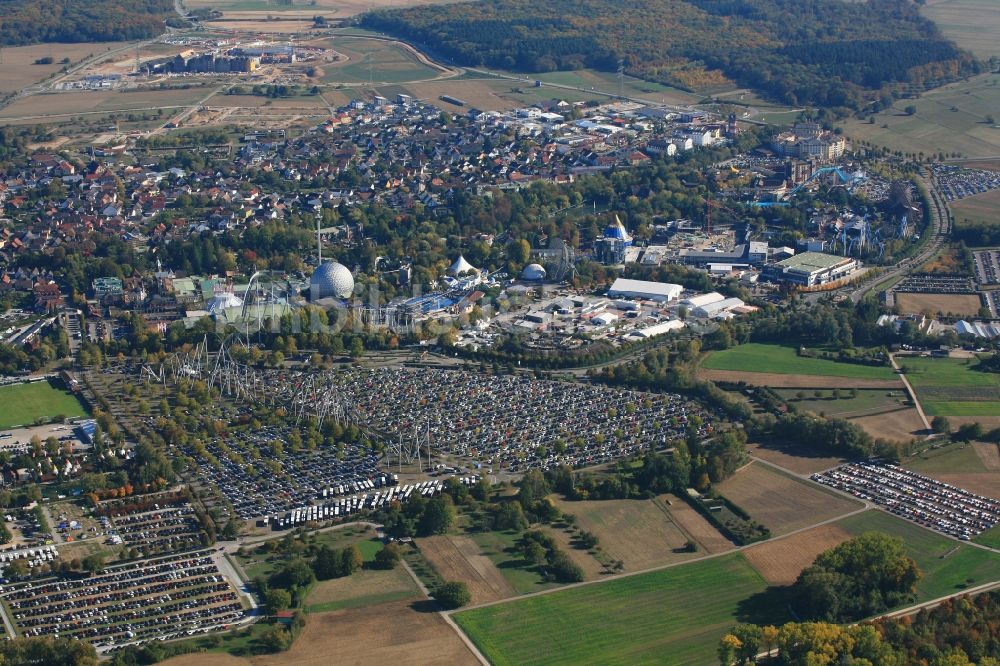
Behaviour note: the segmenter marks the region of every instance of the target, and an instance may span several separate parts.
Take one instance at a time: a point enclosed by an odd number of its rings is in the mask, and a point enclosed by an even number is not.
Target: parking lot
[[[1000,252],[992,250],[974,252],[974,259],[977,282],[984,285],[993,284],[1000,284]]]
[[[335,447],[324,444],[311,448],[289,444],[293,438],[303,439],[307,432],[295,425],[266,425],[253,429],[235,429],[222,436],[182,451],[197,461],[199,481],[220,491],[243,520],[282,515],[308,505],[339,485],[355,493],[393,469],[398,461],[391,455],[380,456],[370,447],[373,440],[387,446],[401,443],[410,451],[418,438],[426,455],[427,440],[437,460],[496,475],[518,474],[533,467],[545,469],[564,464],[574,467],[593,466],[664,446],[672,439],[685,436],[691,416],[701,417],[700,435],[708,434],[710,416],[697,405],[676,394],[649,394],[574,383],[539,380],[524,376],[490,375],[434,369],[381,368],[351,368],[325,374],[317,395],[339,395],[349,407],[351,421],[362,427],[366,436],[339,439]],[[275,393],[282,396],[282,388],[276,384]]]
[[[103,652],[115,647],[156,639],[161,640],[179,638],[226,628],[244,618],[244,609],[236,591],[217,566],[209,550],[126,563],[107,567],[101,574],[79,579],[61,579],[51,578],[0,586],[0,596],[8,606],[19,631],[26,637],[49,635],[87,640]]]
[[[532,468],[548,469],[564,464],[574,467],[595,465],[635,454],[648,448],[662,448],[672,439],[684,436],[690,418],[697,414],[702,420],[702,434],[706,433],[711,421],[704,409],[677,394],[649,394],[574,383],[539,380],[521,375],[490,375],[444,370],[416,370],[397,368],[358,369],[338,374],[340,388],[351,400],[357,413],[363,416],[366,426],[391,438],[405,437],[415,432],[429,434],[432,448],[497,472],[519,473]]]
[[[932,167],[937,181],[938,190],[943,193],[947,202],[991,191],[1000,187],[1000,172],[981,169],[966,169],[955,166],[945,165],[936,165]]]
[[[884,507],[889,512],[928,528],[962,540],[969,540],[1000,522],[1000,502],[924,476],[892,464],[869,462],[845,465],[811,477],[814,481]]]

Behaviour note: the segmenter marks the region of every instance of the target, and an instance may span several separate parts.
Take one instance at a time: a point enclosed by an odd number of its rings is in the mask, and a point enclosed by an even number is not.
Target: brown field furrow
[[[474,604],[483,603],[516,596],[516,591],[507,581],[489,558],[481,554],[479,546],[471,538],[459,536],[436,536],[418,540],[418,545],[423,555],[444,580],[462,581],[467,584]]]
[[[895,293],[896,304],[902,312],[907,314],[914,313],[946,314],[950,313],[967,316],[976,316],[982,306],[980,296],[973,294],[942,294],[920,293]]]
[[[793,583],[804,568],[810,566],[819,554],[851,538],[851,534],[836,525],[825,525],[799,533],[787,538],[765,543],[746,549],[743,553],[750,564],[772,585],[789,585]]]
[[[402,665],[409,664],[422,666],[427,664],[478,665],[477,660],[454,631],[438,613],[414,607],[412,602],[403,601],[350,610],[310,614],[305,629],[286,653],[252,658],[253,666],[327,666],[331,664],[344,664],[382,666],[386,664]],[[192,660],[191,665],[202,663]]]
[[[871,437],[900,441],[907,441],[925,432],[925,427],[916,408],[906,408],[863,417],[848,419],[861,426]]]
[[[671,503],[669,510],[670,515],[677,525],[703,546],[707,553],[712,554],[734,549],[734,544],[717,531],[708,521],[685,502],[676,496],[667,494],[660,497],[665,501],[669,499]]]
[[[812,388],[816,389],[831,388],[851,388],[898,389],[902,388],[902,384],[897,380],[866,379],[811,375],[799,375],[771,373],[719,370],[700,368],[698,373],[701,378],[714,381],[733,382],[744,382],[751,385],[764,386],[779,388]]]
[[[1000,475],[996,472],[971,472],[969,473],[934,473],[929,475],[936,479],[984,496],[1000,500]]]
[[[1000,446],[993,443],[974,443],[973,445],[977,454],[982,461],[987,470],[995,472],[1000,470]]]
[[[798,474],[811,474],[833,468],[847,461],[842,458],[833,456],[805,455],[801,447],[790,446],[786,448],[778,448],[772,444],[764,445],[753,443],[748,445],[751,455],[757,457]]]
[[[717,486],[718,493],[738,505],[750,515],[752,519],[766,526],[776,535],[786,534],[824,520],[831,519],[845,514],[860,507],[861,503],[834,494],[818,486],[781,473],[760,462],[753,462],[722,483]]]

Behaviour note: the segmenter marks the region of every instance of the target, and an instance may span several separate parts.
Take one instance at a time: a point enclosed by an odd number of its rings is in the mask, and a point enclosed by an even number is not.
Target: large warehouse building
[[[762,278],[772,281],[808,287],[821,285],[840,280],[850,275],[859,268],[859,263],[856,259],[849,257],[843,257],[817,252],[805,252],[765,267],[762,272]]]
[[[676,284],[621,278],[617,278],[606,295],[611,298],[635,298],[660,302],[667,302],[678,299],[683,291],[683,286]]]

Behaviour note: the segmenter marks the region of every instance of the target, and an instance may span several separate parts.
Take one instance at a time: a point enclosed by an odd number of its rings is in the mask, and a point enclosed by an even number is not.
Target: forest
[[[995,621],[1000,609],[1000,592],[991,592],[980,595],[946,600],[936,607],[922,610],[913,616],[880,619],[872,623],[841,625],[818,622],[789,623],[780,627],[739,624],[721,640],[719,650],[720,663],[729,664],[757,663],[757,655],[777,651],[778,659],[766,662],[794,666],[822,663],[877,664],[881,666],[902,666],[906,664],[922,664],[932,666],[962,665],[997,666],[1000,662],[1000,625]]]
[[[614,72],[621,60],[629,74],[689,90],[729,82],[755,88],[783,103],[856,109],[883,93],[910,84],[918,86],[937,84],[979,71],[980,64],[943,37],[933,23],[919,14],[916,5],[908,0],[872,0],[850,3],[821,0],[665,0],[486,0],[482,2],[372,12],[362,17],[362,25],[401,36],[463,65],[494,67],[530,73],[588,68]]]
[[[0,0],[0,46],[16,46],[36,43],[60,42],[64,43],[110,41],[123,41],[148,38],[163,33],[166,19],[177,17],[171,0]]]

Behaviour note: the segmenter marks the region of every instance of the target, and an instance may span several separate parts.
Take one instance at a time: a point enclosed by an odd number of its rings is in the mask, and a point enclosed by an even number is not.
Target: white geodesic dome
[[[348,298],[354,292],[354,279],[349,269],[338,262],[331,261],[322,263],[313,273],[310,280],[310,299],[314,300],[331,297],[338,298]]]

